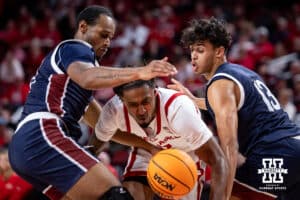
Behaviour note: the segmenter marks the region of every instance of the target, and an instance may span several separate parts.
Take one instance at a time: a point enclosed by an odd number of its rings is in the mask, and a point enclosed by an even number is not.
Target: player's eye
[[[134,108],[132,107],[138,107],[138,104],[136,103],[128,103],[128,107]]]
[[[195,49],[198,53],[203,53],[204,52],[204,48],[203,47],[199,47]]]
[[[102,34],[104,33],[100,34],[100,37],[104,39],[110,38],[109,37],[109,35],[107,34]]]
[[[146,100],[142,102],[142,106],[143,104],[145,106],[150,104],[152,102],[150,100]]]

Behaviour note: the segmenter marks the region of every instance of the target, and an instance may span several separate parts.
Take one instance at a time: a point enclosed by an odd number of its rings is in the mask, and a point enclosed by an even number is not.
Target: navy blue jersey
[[[80,86],[71,80],[67,73],[67,68],[72,62],[79,61],[91,63],[96,66],[98,66],[95,55],[91,45],[81,40],[66,40],[61,43],[51,52],[47,55],[41,64],[36,74],[32,79],[30,85],[30,91],[26,101],[22,115],[21,120],[31,113],[44,111],[53,113],[60,117],[68,128],[70,135],[76,138],[80,137],[81,134],[78,122],[84,113],[88,105],[92,98],[92,91],[81,88]]]
[[[264,83],[262,79],[254,72],[242,66],[230,63],[225,63],[218,68],[215,74],[207,84],[206,95],[209,87],[214,81],[221,79],[228,79],[234,81],[238,86],[240,90],[240,101],[238,107],[238,132],[239,152],[246,156],[257,143],[264,142],[269,143],[288,137],[294,136],[300,134],[300,128],[290,121],[287,114],[282,110],[278,101]],[[214,119],[214,114],[206,98],[206,105],[209,112]]]

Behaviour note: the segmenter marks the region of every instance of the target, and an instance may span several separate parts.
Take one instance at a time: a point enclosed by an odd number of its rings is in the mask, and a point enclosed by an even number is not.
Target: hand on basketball
[[[169,59],[166,57],[160,60],[154,60],[152,61],[143,68],[140,72],[140,79],[144,80],[148,80],[153,78],[155,77],[159,77],[172,76],[176,74],[177,72],[177,71],[174,65],[173,65],[167,61]]]
[[[176,90],[186,95],[192,99],[196,98],[195,97],[191,92],[178,81],[173,78],[171,80],[173,84],[170,84],[166,86],[170,89]]]

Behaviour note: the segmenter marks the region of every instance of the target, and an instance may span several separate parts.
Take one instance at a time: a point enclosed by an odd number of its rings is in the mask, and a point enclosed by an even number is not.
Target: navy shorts
[[[15,172],[30,183],[37,189],[41,191],[52,199],[60,199],[78,180],[86,172],[99,161],[91,155],[73,140],[71,137],[67,136],[65,129],[59,118],[49,118],[34,119],[28,120],[19,126],[13,137],[9,147],[9,158],[11,165]]]
[[[245,164],[238,168],[236,174],[236,181],[234,185],[233,193],[238,195],[236,196],[242,195],[243,191],[246,198],[241,199],[253,200],[251,199],[260,200],[276,199],[285,200],[298,200],[300,196],[300,140],[290,137],[273,143],[258,144],[247,158]]]

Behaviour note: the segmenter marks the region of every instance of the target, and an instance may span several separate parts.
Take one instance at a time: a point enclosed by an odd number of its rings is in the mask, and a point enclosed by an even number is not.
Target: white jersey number
[[[273,111],[278,110],[280,109],[280,105],[278,101],[275,97],[263,82],[259,80],[255,80],[254,83],[255,87],[261,96],[264,102],[268,108],[268,110],[271,112],[275,112]]]

